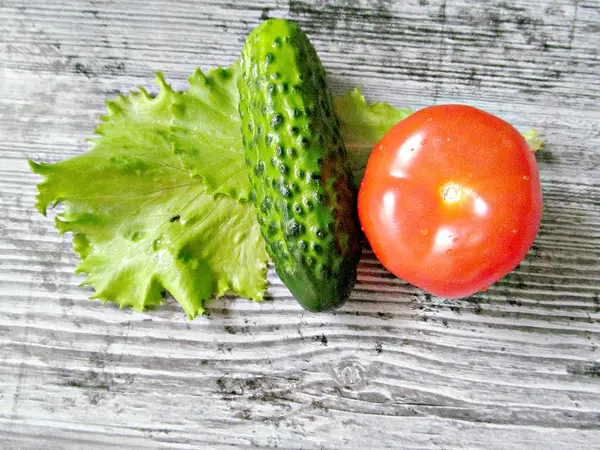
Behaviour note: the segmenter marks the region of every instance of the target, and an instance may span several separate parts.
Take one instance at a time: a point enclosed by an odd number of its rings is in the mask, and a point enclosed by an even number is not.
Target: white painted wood
[[[246,447],[321,448],[598,448],[600,439],[600,58],[600,2],[596,0],[542,0],[476,2],[471,0],[263,2],[245,1],[145,1],[3,0],[0,9],[0,448],[207,448]],[[468,102],[494,112],[521,127],[536,126],[547,142],[539,158],[546,201],[540,237],[518,270],[470,301],[447,302],[427,296],[388,274],[368,251],[360,266],[359,283],[348,305],[335,314],[305,314],[270,271],[269,301],[257,305],[242,299],[219,300],[210,305],[210,315],[189,323],[176,303],[147,314],[121,310],[86,300],[90,290],[79,288],[68,236],[58,238],[51,221],[33,210],[36,177],[29,173],[24,157],[53,162],[81,153],[107,98],[140,85],[152,88],[153,71],[162,70],[177,89],[194,68],[228,64],[236,58],[248,31],[267,15],[295,18],[313,38],[337,93],[359,83],[369,98],[415,108],[439,102]]]

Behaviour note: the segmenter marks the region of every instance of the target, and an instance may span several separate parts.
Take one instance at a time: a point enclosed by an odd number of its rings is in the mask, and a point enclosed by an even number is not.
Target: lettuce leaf
[[[178,95],[158,75],[159,94],[153,99],[143,90],[107,103],[109,113],[98,127],[91,151],[76,158],[50,165],[30,162],[33,171],[45,177],[38,187],[37,207],[44,215],[48,207],[63,203],[64,211],[56,216],[56,225],[61,233],[74,232],[74,247],[82,259],[76,271],[88,274],[85,284],[94,287],[95,293],[92,297],[141,310],[155,307],[163,303],[163,291],[168,291],[181,305],[190,319],[204,311],[204,300],[230,292],[257,300],[262,299],[266,284],[267,256],[254,211],[249,205],[215,191],[210,193],[203,177],[191,174],[174,152],[171,131],[172,107]],[[214,173],[212,180],[216,187],[225,184],[228,173]],[[212,122],[208,135],[219,125]]]
[[[371,152],[376,143],[396,124],[413,112],[405,108],[394,108],[386,102],[376,103],[368,103],[360,90],[360,86],[342,96],[334,98],[334,108],[340,121],[342,135],[348,154],[351,169],[354,175],[354,184],[359,186],[364,174],[364,170]]]
[[[542,149],[544,145],[544,141],[540,139],[537,130],[533,129],[529,129],[522,134],[526,141],[530,149],[534,152],[536,152]]]
[[[176,94],[172,108],[172,122],[171,131],[174,150],[181,162],[190,170],[191,174],[201,176],[209,192],[226,194],[235,199],[248,199],[251,187],[248,179],[249,171],[246,167],[240,127],[241,123],[238,111],[238,92],[236,84],[238,71],[236,63],[226,69],[218,68],[205,74],[198,68],[188,79],[189,87],[186,91]]]

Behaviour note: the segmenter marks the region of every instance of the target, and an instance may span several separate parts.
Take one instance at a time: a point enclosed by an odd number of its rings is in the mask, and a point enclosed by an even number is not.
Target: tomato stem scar
[[[460,201],[462,198],[463,194],[461,186],[454,182],[448,182],[442,187],[441,192],[442,199],[447,203],[451,204]]]

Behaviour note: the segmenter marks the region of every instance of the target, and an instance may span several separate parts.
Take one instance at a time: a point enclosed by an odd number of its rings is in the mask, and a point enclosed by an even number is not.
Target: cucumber
[[[248,36],[241,57],[241,74],[238,83],[240,97],[239,108],[246,162],[250,169],[250,179],[253,191],[251,198],[256,208],[262,234],[278,275],[302,307],[312,312],[327,311],[343,306],[356,282],[357,265],[361,254],[360,233],[356,205],[356,195],[338,120],[334,113],[331,94],[327,86],[325,72],[313,46],[297,24],[283,19],[270,19],[259,25]]]

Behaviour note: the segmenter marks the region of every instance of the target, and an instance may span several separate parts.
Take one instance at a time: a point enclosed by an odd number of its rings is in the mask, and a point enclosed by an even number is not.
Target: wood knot
[[[345,360],[340,362],[337,368],[334,370],[337,383],[347,389],[356,390],[362,389],[368,384],[367,375],[367,371],[357,360]]]

